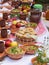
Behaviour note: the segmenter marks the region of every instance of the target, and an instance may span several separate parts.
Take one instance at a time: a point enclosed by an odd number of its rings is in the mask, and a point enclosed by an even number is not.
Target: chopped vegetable
[[[25,26],[34,27],[32,28],[37,27],[37,24],[35,23],[29,23]]]
[[[38,48],[34,46],[27,46],[26,49],[29,50],[37,50]]]
[[[22,54],[23,52],[24,51],[20,48],[16,47],[12,47],[11,49],[10,47],[9,53],[14,54]]]
[[[41,64],[45,63],[49,63],[49,58],[46,57],[46,53],[44,51],[40,51],[38,50],[37,62],[40,62]]]

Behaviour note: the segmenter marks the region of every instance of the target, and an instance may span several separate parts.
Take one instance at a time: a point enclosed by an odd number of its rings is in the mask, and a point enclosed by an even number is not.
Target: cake
[[[8,32],[7,34],[7,29],[3,28],[5,29],[1,29],[1,37],[3,38],[7,38]]]
[[[3,53],[5,48],[4,43],[3,41],[0,41],[0,53]]]
[[[0,27],[5,27],[5,20],[4,19],[0,21]]]

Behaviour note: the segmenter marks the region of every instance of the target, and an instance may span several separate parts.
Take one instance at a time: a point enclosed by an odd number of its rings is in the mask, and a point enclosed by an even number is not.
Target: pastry
[[[32,38],[36,38],[36,33],[33,28],[26,28],[22,29],[19,29],[18,33],[17,31],[16,34],[17,35],[19,36],[19,34],[23,36],[21,37]]]
[[[18,42],[22,44],[30,43],[34,43],[32,42],[36,41],[37,37],[37,35],[33,28],[29,27],[30,28],[20,28],[16,33],[16,37]]]

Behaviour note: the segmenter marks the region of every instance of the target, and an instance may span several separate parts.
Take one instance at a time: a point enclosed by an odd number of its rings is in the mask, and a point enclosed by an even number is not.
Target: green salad
[[[12,17],[16,17],[18,15],[16,14],[10,14],[11,19]]]
[[[10,54],[22,54],[24,52],[21,48],[17,47],[13,47],[8,50]]]
[[[31,27],[35,27],[33,28],[37,27],[37,24],[35,23],[29,23],[25,26]]]
[[[39,49],[35,46],[27,46],[26,49],[29,50],[36,50]]]
[[[21,12],[17,9],[13,9],[12,12]]]

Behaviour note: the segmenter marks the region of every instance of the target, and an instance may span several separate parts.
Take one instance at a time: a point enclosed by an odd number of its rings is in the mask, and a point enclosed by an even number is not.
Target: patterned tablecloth
[[[0,61],[0,65],[32,65],[31,60],[34,56],[37,56],[35,55],[25,55],[22,59],[18,60],[12,60],[7,57],[1,62]],[[37,38],[38,45],[40,45],[44,43],[44,37],[48,36],[49,38],[49,34],[48,31],[43,22],[43,20],[41,20],[41,21],[37,27],[36,30],[38,34],[38,40]]]
[[[0,65],[33,65],[31,63],[31,59],[35,56],[37,55],[25,55],[22,59],[18,60],[12,60],[7,57],[2,61],[1,60]],[[38,45],[45,43],[44,42],[44,37],[48,36],[49,38],[49,33],[44,23],[44,19],[42,19],[40,23],[38,25],[36,29],[37,35],[38,33],[38,38],[37,39]],[[13,36],[9,37],[12,38],[12,37]],[[0,1],[1,3],[1,0]]]

